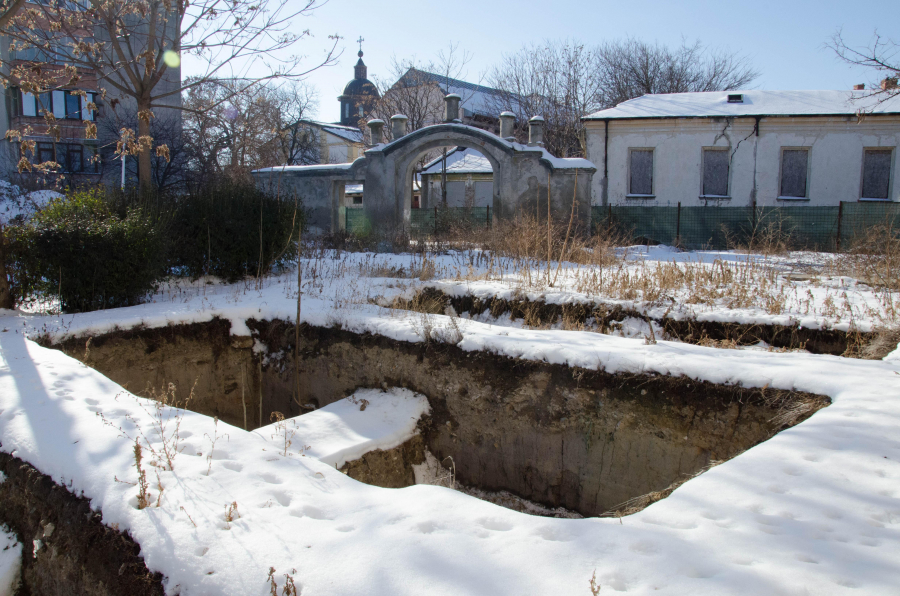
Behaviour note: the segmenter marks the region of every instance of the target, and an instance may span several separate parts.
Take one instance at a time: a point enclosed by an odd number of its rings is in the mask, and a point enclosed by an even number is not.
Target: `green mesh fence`
[[[366,235],[371,229],[369,221],[365,214],[364,208],[348,208],[344,207],[345,224],[344,228],[348,233],[356,235]]]
[[[592,221],[595,231],[612,230],[629,234],[635,243],[676,245],[689,249],[726,249],[769,240],[785,240],[790,248],[798,249],[830,251],[849,247],[856,237],[877,225],[889,225],[900,235],[900,203],[884,203],[854,202],[835,207],[798,206],[757,207],[710,207],[596,206],[592,208]]]
[[[452,232],[480,229],[490,227],[491,221],[490,207],[475,207],[449,208],[414,209],[410,211],[410,235],[413,237],[438,236]]]

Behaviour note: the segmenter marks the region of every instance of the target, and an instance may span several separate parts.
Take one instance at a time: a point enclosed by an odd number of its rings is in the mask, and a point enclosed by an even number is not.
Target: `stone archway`
[[[397,171],[399,178],[397,182],[399,188],[403,189],[402,195],[397,195],[401,202],[398,207],[402,207],[404,221],[408,221],[411,202],[412,187],[411,183],[416,164],[421,155],[427,151],[449,145],[463,146],[473,149],[482,155],[490,162],[492,169],[492,191],[490,204],[492,211],[496,212],[500,203],[500,190],[503,178],[502,159],[502,153],[498,154],[496,149],[485,148],[483,140],[479,142],[473,142],[474,138],[470,135],[457,134],[448,135],[445,140],[432,138],[425,142],[413,144],[401,149],[404,153],[403,157],[398,160]]]
[[[578,222],[587,226],[590,220],[590,181],[596,169],[588,160],[556,158],[538,145],[523,145],[471,126],[450,122],[423,128],[386,144],[380,144],[366,151],[365,211],[374,227],[388,233],[407,227],[410,218],[411,188],[409,182],[415,161],[423,152],[442,146],[455,145],[474,148],[488,159],[493,169],[493,212],[495,220],[514,217],[517,211],[533,203],[546,205],[548,195],[553,213],[569,217],[574,199]]]
[[[321,232],[336,231],[340,228],[339,213],[344,183],[364,181],[364,208],[368,226],[378,234],[391,234],[408,229],[412,190],[410,181],[415,160],[423,153],[434,148],[450,145],[470,147],[485,155],[493,169],[492,210],[494,221],[514,218],[520,211],[544,216],[549,209],[556,217],[568,219],[574,211],[576,227],[586,231],[590,226],[591,180],[597,168],[585,158],[556,158],[541,146],[543,120],[536,117],[529,122],[529,144],[520,144],[511,138],[513,114],[501,113],[501,137],[481,129],[461,124],[457,118],[459,96],[449,95],[447,99],[447,121],[405,135],[406,117],[399,115],[392,117],[394,142],[381,143],[382,120],[369,122],[374,145],[352,164],[339,164],[266,168],[252,172],[258,185],[269,188],[288,188],[302,198],[305,207],[310,214],[310,225]]]

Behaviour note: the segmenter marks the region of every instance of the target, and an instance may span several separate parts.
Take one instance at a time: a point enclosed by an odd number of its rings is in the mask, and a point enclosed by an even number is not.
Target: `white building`
[[[493,185],[493,171],[489,160],[480,153],[470,148],[456,147],[446,153],[446,177],[447,207],[492,207]],[[440,157],[425,165],[421,174],[423,202],[420,207],[429,208],[441,204],[443,195],[441,185],[443,167],[443,157]]]
[[[587,158],[597,165],[598,173],[593,179],[592,198],[594,205],[681,205],[764,206],[805,204],[837,206],[841,201],[900,201],[897,148],[900,143],[900,95],[880,103],[867,91],[732,91],[647,95],[585,117]]]

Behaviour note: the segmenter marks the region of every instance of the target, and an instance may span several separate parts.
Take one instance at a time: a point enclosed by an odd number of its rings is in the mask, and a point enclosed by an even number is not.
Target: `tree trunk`
[[[142,192],[149,192],[151,188],[151,154],[149,146],[140,150],[138,157],[138,176],[140,188]],[[138,100],[138,137],[150,137],[150,123],[149,118],[140,118],[141,112],[150,113],[149,100]]]
[[[7,262],[6,239],[5,231],[2,225],[0,225],[0,308],[12,310],[15,306],[15,302],[10,287],[9,281],[7,275]]]

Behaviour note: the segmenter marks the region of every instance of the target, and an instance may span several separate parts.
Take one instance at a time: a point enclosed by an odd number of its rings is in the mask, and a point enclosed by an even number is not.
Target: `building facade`
[[[643,96],[585,117],[587,158],[599,167],[592,190],[593,205],[691,205],[750,206],[799,205],[835,206],[844,201],[900,201],[900,186],[896,181],[900,135],[900,96],[880,102],[866,91],[732,91]]]
[[[341,163],[351,162],[362,155],[366,148],[362,130],[353,126],[346,126],[303,119],[298,125],[311,136],[312,141],[311,146],[316,149],[298,159],[288,158],[288,165],[303,165]]]
[[[46,73],[60,72],[59,84],[50,91],[36,95],[22,91],[14,81],[6,87],[0,113],[0,124],[7,130],[30,131],[25,138],[36,142],[34,154],[26,156],[33,164],[56,162],[59,166],[58,172],[70,184],[97,183],[107,177],[106,183],[117,184],[119,180],[118,163],[111,163],[121,127],[137,128],[137,112],[135,100],[119,91],[92,69],[77,66],[77,84],[67,86],[61,82],[71,78],[65,69],[72,64],[74,39],[63,36],[54,47],[55,55],[49,56],[38,48],[11,49],[10,38],[0,35],[0,52],[2,56],[4,73],[8,75],[18,66],[41,69]],[[161,106],[153,109],[155,119],[161,122],[169,137],[162,141],[171,143],[181,135],[181,94],[176,92],[160,101]],[[17,165],[23,156],[17,143],[5,143],[0,155],[0,174],[7,178],[18,170]],[[181,88],[181,64],[169,67],[154,89],[158,95]],[[92,30],[79,30],[83,40],[102,42],[108,41],[109,32],[102,26],[94,26]],[[83,3],[74,2],[66,5],[68,11],[87,11]],[[92,123],[96,128],[96,139],[86,138],[85,129]],[[52,115],[52,124],[58,126],[58,136],[51,131],[44,110]],[[96,110],[88,109],[88,103],[94,103]],[[44,31],[55,31],[48,23]],[[27,177],[19,180],[27,185]],[[123,76],[113,73],[110,77]]]
[[[446,163],[446,207],[492,207],[493,173],[490,161],[479,152],[469,148],[457,147],[447,152]],[[425,165],[421,174],[421,198],[420,207],[429,208],[443,204],[442,178],[444,177],[444,160],[443,156]]]

